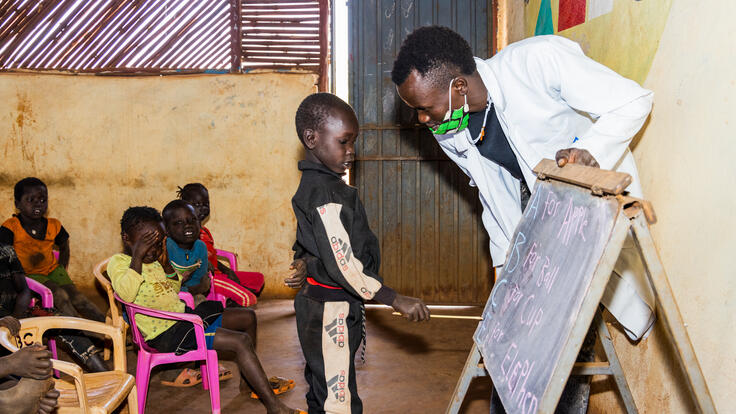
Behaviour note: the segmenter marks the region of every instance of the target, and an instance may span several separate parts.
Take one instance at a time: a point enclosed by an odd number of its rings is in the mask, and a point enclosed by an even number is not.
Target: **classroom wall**
[[[296,164],[303,154],[294,131],[293,117],[300,101],[315,90],[313,75],[278,73],[227,75],[116,77],[22,74],[0,74],[0,148],[3,152],[3,164],[0,170],[0,216],[9,217],[14,211],[12,186],[24,176],[38,176],[49,186],[49,216],[59,218],[71,235],[71,276],[83,288],[94,289],[93,265],[121,249],[119,221],[125,207],[148,204],[159,209],[175,197],[177,186],[199,181],[209,188],[212,212],[208,225],[215,238],[216,246],[239,253],[240,269],[262,271],[266,278],[265,296],[287,296],[293,293],[282,282],[288,270],[295,233],[295,222],[290,202],[300,177]]]
[[[633,144],[645,195],[654,205],[659,221],[652,229],[676,299],[718,411],[724,413],[733,412],[736,405],[736,361],[733,350],[736,337],[736,271],[729,261],[736,238],[736,215],[731,213],[736,206],[736,198],[730,189],[735,183],[736,171],[733,166],[736,150],[735,131],[732,116],[736,111],[736,76],[734,72],[736,40],[732,32],[732,16],[736,14],[736,3],[726,0],[686,1],[587,0],[588,6],[612,3],[610,12],[558,33],[559,0],[530,0],[525,7],[525,34],[533,35],[541,4],[549,3],[556,33],[577,40],[589,55],[655,92],[655,102],[651,117]],[[677,413],[694,412],[676,362],[660,324],[649,337],[637,345],[631,344],[617,329],[613,331],[617,350],[640,412]],[[622,406],[612,388],[612,382],[603,377],[594,379],[590,412],[621,412]]]

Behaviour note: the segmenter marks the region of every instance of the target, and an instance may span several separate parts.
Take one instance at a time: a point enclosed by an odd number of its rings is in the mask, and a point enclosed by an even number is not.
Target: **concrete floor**
[[[472,338],[477,322],[472,320],[436,319],[423,323],[412,323],[391,314],[391,310],[368,308],[366,365],[357,368],[359,394],[364,402],[364,413],[444,413],[472,343]],[[307,389],[303,376],[304,361],[296,334],[294,311],[291,300],[264,300],[257,305],[258,325],[258,354],[268,376],[277,375],[295,379],[296,388],[280,397],[291,407],[306,409],[305,393]],[[174,388],[162,386],[158,375],[153,375],[147,405],[147,413],[210,413],[209,393],[199,386],[190,388]],[[223,413],[265,413],[265,408],[259,402],[239,393],[239,383],[237,376],[221,383],[221,404]],[[461,413],[489,413],[490,379],[484,378],[473,381]],[[434,310],[433,313],[479,315],[481,308],[458,310]],[[128,352],[130,373],[135,373],[135,352]],[[225,360],[224,364],[236,374],[238,368],[234,362]]]

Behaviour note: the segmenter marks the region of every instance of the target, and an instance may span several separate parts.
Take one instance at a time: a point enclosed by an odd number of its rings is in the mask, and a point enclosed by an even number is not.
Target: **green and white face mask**
[[[469,117],[469,108],[467,102],[467,95],[464,95],[464,105],[458,109],[452,110],[452,101],[451,103],[452,95],[451,90],[453,82],[457,78],[453,78],[448,89],[448,109],[442,123],[435,128],[429,128],[432,133],[436,135],[454,134],[467,128]]]

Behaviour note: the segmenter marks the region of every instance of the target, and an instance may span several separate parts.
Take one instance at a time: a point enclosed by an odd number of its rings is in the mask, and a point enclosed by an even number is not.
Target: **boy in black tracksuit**
[[[324,92],[308,96],[301,104],[296,115],[296,127],[299,137],[306,149],[306,159],[298,163],[303,176],[292,202],[297,221],[296,251],[295,258],[306,261],[307,282],[294,299],[299,339],[306,360],[305,377],[310,386],[307,396],[310,414],[321,413],[362,413],[362,404],[357,392],[354,359],[360,344],[363,319],[361,311],[362,302],[372,299],[392,307],[411,320],[418,321],[429,319],[429,311],[420,299],[400,295],[382,283],[382,279],[378,274],[380,259],[378,240],[369,228],[367,217],[356,188],[348,186],[341,177],[354,161],[354,143],[359,130],[356,116],[350,106],[336,96]]]

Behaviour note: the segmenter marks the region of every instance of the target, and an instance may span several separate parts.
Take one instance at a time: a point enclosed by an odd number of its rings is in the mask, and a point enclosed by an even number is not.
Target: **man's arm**
[[[594,160],[598,162],[601,168],[612,169],[623,155],[633,137],[640,129],[650,112],[654,93],[645,89],[632,80],[625,78],[603,65],[586,56],[577,44],[567,39],[551,36],[549,41],[537,48],[534,57],[542,67],[545,81],[550,89],[559,91],[559,97],[572,108],[590,114],[595,121],[589,129],[579,136],[577,141],[569,147],[588,151]],[[593,166],[583,154],[573,154],[573,159],[567,162],[578,162]]]

